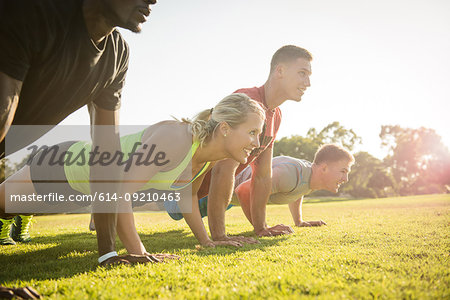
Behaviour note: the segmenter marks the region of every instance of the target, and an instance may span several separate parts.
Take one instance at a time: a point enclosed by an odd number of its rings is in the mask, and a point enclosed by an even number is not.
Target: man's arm
[[[305,224],[304,225],[301,223],[304,223],[302,217],[302,205],[303,197],[302,195],[299,199],[294,202],[289,203],[288,205],[294,222],[295,226],[309,226]]]
[[[11,125],[18,105],[20,92],[22,87],[22,81],[16,80],[2,72],[0,72],[0,143],[4,139]]]
[[[211,179],[208,197],[208,207],[207,205],[208,220],[211,236],[214,241],[223,241],[232,240],[241,243],[258,243],[258,241],[250,237],[238,236],[232,236],[230,237],[226,235],[225,224],[225,215],[226,209],[231,200],[232,193],[234,189],[234,175],[239,163],[231,159],[227,159],[217,162],[211,172]]]
[[[119,134],[117,126],[119,122],[119,110],[114,111],[102,109],[92,102],[88,107],[91,119],[92,150],[98,146],[100,152],[105,151],[111,151],[120,150]],[[95,213],[101,209],[94,203],[93,209],[94,215],[94,221],[96,225],[97,236],[99,256],[102,256],[115,250],[116,227],[117,217],[116,213]],[[97,166],[90,166],[90,180],[101,180],[106,178],[107,172],[106,168],[101,168]],[[91,184],[91,192],[99,191],[100,192],[113,192],[107,188],[114,186],[110,184]]]
[[[93,208],[93,214],[96,227],[99,257],[99,263],[105,265],[117,263],[143,263],[160,262],[160,260],[152,256],[142,255],[133,255],[117,256],[115,249],[116,228],[117,220],[116,206],[107,207],[100,207],[94,201]],[[119,130],[118,126],[119,120],[119,110],[108,110],[98,107],[95,103],[91,103],[88,107],[91,118],[91,124],[92,146],[93,150],[97,145],[100,153],[108,152],[112,154],[120,150]],[[121,177],[121,173],[118,166],[113,163],[105,167],[100,167],[96,165],[90,167],[91,193],[95,192],[114,193],[121,189],[117,182],[120,182]],[[93,181],[106,179],[112,182],[96,184]],[[114,211],[106,213],[96,213],[96,211],[104,211],[102,210]],[[103,202],[99,205],[105,205]]]
[[[253,166],[252,175],[250,186],[250,210],[255,233],[259,236],[272,236],[267,227],[266,220],[266,206],[270,195],[272,184],[272,155],[273,151],[271,146],[260,154],[255,161]]]
[[[317,221],[303,221],[302,216],[302,209],[303,197],[302,195],[299,199],[294,202],[289,203],[289,207],[295,226],[302,227],[319,226],[326,225],[326,223],[325,222],[321,220]]]
[[[254,232],[259,236],[272,236],[292,233],[293,231],[290,227],[282,224],[277,225],[273,227],[268,227],[266,223],[266,206],[271,192],[272,184],[272,164],[273,148],[269,147],[261,153],[256,160],[253,167],[250,190],[250,208],[253,227],[254,225]]]

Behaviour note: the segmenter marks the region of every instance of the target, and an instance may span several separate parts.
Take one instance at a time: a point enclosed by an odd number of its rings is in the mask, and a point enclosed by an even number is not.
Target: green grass
[[[31,286],[50,299],[83,299],[102,298],[106,299],[147,298],[177,299],[218,298],[289,298],[418,299],[450,299],[450,195],[427,195],[423,196],[362,200],[309,199],[303,206],[305,220],[323,219],[329,225],[317,228],[295,228],[295,235],[259,239],[261,244],[237,248],[223,247],[211,249],[196,249],[197,242],[184,222],[174,222],[164,213],[136,213],[138,230],[147,249],[151,252],[177,253],[183,259],[164,264],[150,265],[124,266],[108,269],[97,267],[96,238],[88,229],[89,215],[61,215],[37,217],[32,229],[33,243],[15,246],[0,246],[0,286]],[[252,236],[252,230],[238,206],[227,212],[227,229],[229,233]],[[274,225],[279,223],[292,224],[287,206],[268,206],[268,223]]]

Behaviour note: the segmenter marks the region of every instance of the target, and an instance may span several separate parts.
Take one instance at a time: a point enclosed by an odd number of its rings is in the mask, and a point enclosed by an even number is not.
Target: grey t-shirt
[[[305,160],[284,156],[277,156],[272,159],[272,166],[273,174],[278,177],[272,179],[272,191],[268,201],[268,203],[277,204],[286,204],[297,201],[299,198],[312,192],[310,188],[311,168],[312,163]],[[235,177],[235,189],[242,183],[250,179],[252,174],[252,170],[250,165]],[[233,195],[231,204],[239,204],[236,194]],[[291,182],[294,184],[288,185],[282,184],[286,182]]]

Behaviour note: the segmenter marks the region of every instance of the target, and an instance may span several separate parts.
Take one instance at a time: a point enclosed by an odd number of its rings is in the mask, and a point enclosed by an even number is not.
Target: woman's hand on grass
[[[156,263],[161,262],[160,260],[155,257],[146,255],[129,254],[127,255],[113,256],[99,264],[104,267],[118,265],[127,265],[139,263]]]
[[[309,227],[313,226],[316,227],[324,225],[327,225],[324,221],[320,220],[316,221],[301,221],[301,222],[296,224],[297,227]]]
[[[251,237],[239,236],[228,236],[226,235],[218,239],[213,239],[216,241],[233,241],[238,242],[242,244],[256,244],[260,243],[259,241]]]
[[[243,243],[237,241],[231,240],[226,240],[216,241],[208,240],[201,245],[207,247],[211,247],[213,248],[217,246],[227,246],[242,247],[243,245]]]
[[[290,226],[282,224],[278,224],[278,225],[271,227],[266,227],[257,231],[256,229],[255,232],[259,237],[268,236],[276,236],[280,235],[291,234],[294,232],[292,228]]]

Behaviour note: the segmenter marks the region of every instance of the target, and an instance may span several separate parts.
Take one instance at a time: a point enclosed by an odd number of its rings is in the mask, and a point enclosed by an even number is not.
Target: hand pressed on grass
[[[181,257],[177,255],[173,254],[159,253],[151,254],[147,252],[144,254],[147,256],[153,257],[163,262],[167,260],[177,260],[181,259]]]
[[[319,221],[301,221],[301,222],[296,224],[297,227],[309,227],[313,226],[316,227],[324,225],[328,225],[322,220],[317,220]]]
[[[272,227],[266,227],[262,229],[257,231],[255,229],[255,233],[260,237],[267,236],[275,236],[287,234],[291,234],[294,232],[292,228],[290,226],[282,224],[279,224]]]
[[[220,238],[215,238],[214,241],[232,241],[237,242],[243,244],[257,244],[261,243],[257,240],[251,237],[239,236],[230,236],[226,235]]]
[[[242,247],[243,245],[243,244],[237,241],[232,240],[214,241],[210,240],[208,241],[201,246],[210,247],[212,247],[213,248],[217,246],[227,246]]]
[[[128,265],[140,263],[157,263],[161,262],[161,260],[152,255],[143,255],[127,254],[129,255],[113,256],[99,264],[102,266],[124,265]]]
[[[23,288],[9,288],[1,286],[0,287],[0,298],[3,299],[10,299],[18,297],[20,299],[41,299],[41,297],[39,293],[31,287],[28,286]]]

